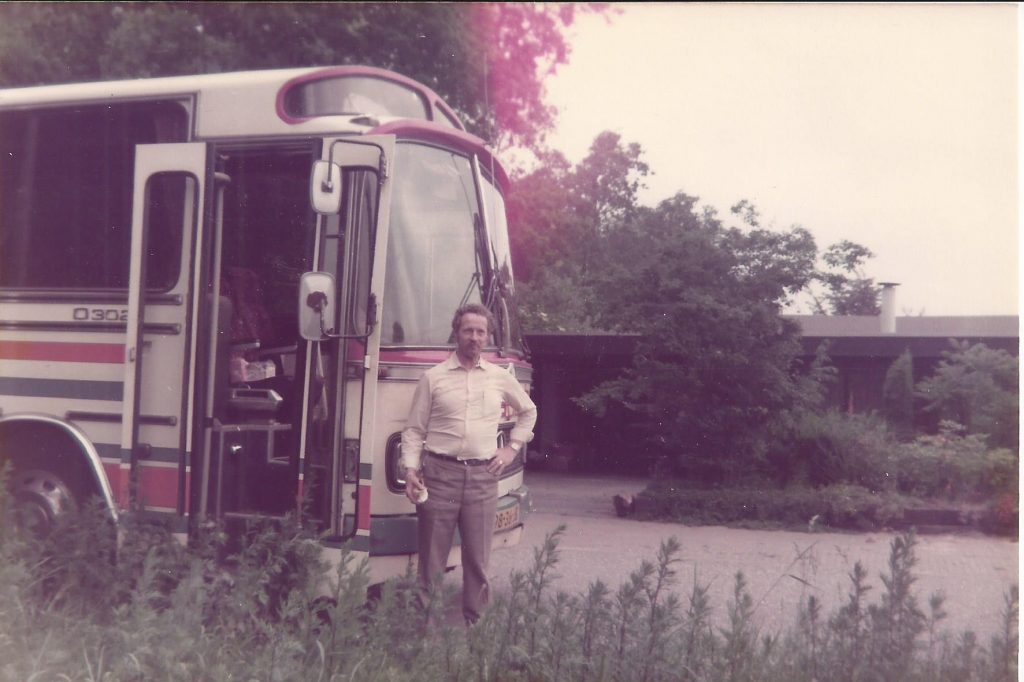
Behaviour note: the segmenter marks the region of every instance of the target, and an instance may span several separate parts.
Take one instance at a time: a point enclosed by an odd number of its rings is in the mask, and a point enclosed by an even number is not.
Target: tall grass
[[[913,591],[916,537],[911,533],[893,539],[888,566],[875,587],[859,562],[851,570],[848,601],[828,615],[814,597],[805,598],[787,631],[765,635],[757,627],[755,603],[742,573],[736,575],[725,618],[716,626],[707,587],[696,579],[687,599],[675,592],[681,549],[675,539],[664,542],[653,561],[645,561],[616,589],[597,581],[576,594],[554,589],[562,528],[553,533],[536,550],[531,569],[512,574],[508,591],[498,596],[480,622],[470,629],[444,625],[443,602],[453,592],[450,586],[421,605],[412,574],[386,584],[375,601],[366,601],[369,578],[366,565],[347,552],[335,571],[327,572],[315,540],[296,523],[254,526],[239,551],[229,554],[224,536],[215,527],[202,534],[189,549],[178,545],[164,526],[127,518],[116,562],[113,558],[115,538],[100,509],[91,509],[64,524],[42,544],[28,544],[10,532],[0,530],[0,680],[268,680],[454,680],[458,681],[541,680],[619,681],[700,680],[858,681],[879,680],[1016,680],[1018,596],[1016,585],[1008,590],[1001,624],[987,643],[970,632],[953,634],[940,629],[945,613],[940,595],[922,607]]]

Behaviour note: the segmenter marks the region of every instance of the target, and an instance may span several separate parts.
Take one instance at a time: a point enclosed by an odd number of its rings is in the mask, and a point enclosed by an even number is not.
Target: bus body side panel
[[[2,301],[0,305],[0,411],[4,418],[0,447],[4,459],[12,459],[21,469],[48,468],[52,462],[42,460],[32,445],[48,434],[81,434],[81,438],[68,437],[61,457],[66,460],[74,456],[83,458],[96,481],[69,481],[81,490],[101,491],[109,486],[108,474],[116,471],[119,460],[118,437],[123,394],[122,383],[124,344],[123,321],[92,325],[86,318],[93,313],[119,319],[125,309],[124,304],[103,300],[80,299],[72,302]],[[69,464],[70,470],[81,474],[83,469]],[[96,457],[85,457],[90,447]]]

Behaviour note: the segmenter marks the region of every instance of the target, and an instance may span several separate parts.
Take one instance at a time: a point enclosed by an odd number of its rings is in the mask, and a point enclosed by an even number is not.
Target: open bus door
[[[243,523],[250,518],[280,518],[296,511],[325,537],[341,539],[356,534],[356,527],[368,529],[372,450],[367,444],[372,433],[379,338],[375,318],[381,295],[390,186],[386,179],[394,148],[393,138],[357,138],[319,140],[315,145],[279,143],[258,146],[221,144],[214,149],[220,181],[200,261],[204,263],[196,326],[200,326],[194,403],[198,421],[192,504],[198,517]],[[307,334],[299,318],[314,311],[300,291],[304,270],[333,282],[322,334],[318,315],[315,334]],[[310,202],[317,184],[310,169],[330,163],[337,186],[329,210]]]
[[[194,360],[194,327],[190,324],[195,280],[193,253],[203,210],[208,151],[205,143],[139,144],[135,149],[131,246],[127,311],[118,312],[128,324],[125,345],[120,467],[111,482],[120,507],[131,507],[165,513],[184,514],[191,418],[190,399]],[[175,254],[177,263],[151,263],[150,252]],[[154,278],[150,271],[174,274]]]
[[[370,499],[374,475],[383,476],[383,461],[374,473],[374,453],[378,450],[374,430],[380,338],[380,306],[383,296],[392,185],[388,177],[393,164],[395,144],[394,136],[364,136],[324,139],[320,161],[315,163],[310,177],[312,206],[319,215],[316,271],[305,274],[299,294],[299,329],[308,346],[307,360],[312,374],[323,368],[324,418],[333,415],[333,426],[324,431],[314,427],[315,414],[308,415],[307,471],[321,455],[333,457],[330,496],[331,535],[341,540],[354,537],[354,549],[368,552],[370,529]]]

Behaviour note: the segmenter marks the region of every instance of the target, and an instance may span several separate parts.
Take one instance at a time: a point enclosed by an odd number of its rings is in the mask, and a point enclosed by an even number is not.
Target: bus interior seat
[[[291,393],[291,384],[294,377],[294,363],[295,345],[278,347],[274,345],[278,340],[272,319],[264,303],[264,289],[257,274],[250,268],[227,266],[221,278],[222,299],[228,300],[230,319],[220,326],[228,331],[228,346],[225,363],[223,356],[218,359],[228,372],[228,382],[239,398],[228,402],[233,412],[265,417],[269,414],[288,414],[287,410],[271,409],[271,405],[276,405],[282,400],[269,399],[265,408],[260,408],[252,398],[254,389],[273,390],[286,404]]]
[[[231,300],[235,313],[231,322],[231,343],[247,355],[247,359],[256,359],[254,351],[261,347],[272,347],[276,339],[272,321],[264,303],[264,290],[259,278],[253,270],[241,267],[227,267],[221,281],[221,291]]]

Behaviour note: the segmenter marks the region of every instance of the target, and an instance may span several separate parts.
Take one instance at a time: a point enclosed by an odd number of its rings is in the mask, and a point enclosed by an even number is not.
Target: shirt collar
[[[456,352],[452,352],[447,361],[446,368],[449,370],[461,369],[462,367]],[[482,355],[478,358],[478,361],[474,368],[485,369],[485,365],[487,362]]]

